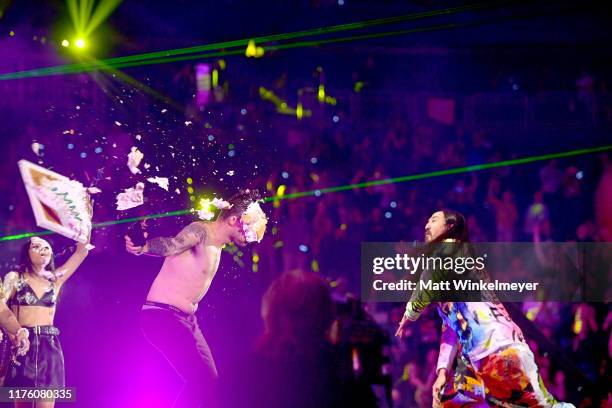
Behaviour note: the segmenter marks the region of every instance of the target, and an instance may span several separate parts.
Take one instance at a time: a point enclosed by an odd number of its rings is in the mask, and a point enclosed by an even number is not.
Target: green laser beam
[[[447,15],[496,7],[509,2],[505,1],[494,1],[450,8],[370,20],[359,22],[350,23],[280,34],[276,34],[222,42],[190,47],[153,52],[112,58],[92,63],[79,63],[48,67],[10,73],[0,74],[0,80],[4,80],[43,76],[64,73],[72,73],[81,72],[85,69],[93,69],[100,68],[100,64],[112,65],[122,63],[140,61],[164,57],[170,57],[199,52],[246,46],[252,40],[258,43],[287,40],[312,36],[317,36],[345,31],[361,29],[387,24],[391,24],[443,15]]]
[[[277,45],[268,46],[264,46],[265,51],[273,51],[318,46],[346,42],[380,38],[435,31],[464,28],[486,24],[497,23],[510,20],[519,19],[527,17],[537,17],[546,14],[531,14],[527,15],[522,15],[506,16],[493,19],[473,21],[462,23],[452,23],[401,30],[383,32],[320,40],[303,41]],[[154,65],[182,61],[230,56],[244,54],[244,49],[225,51],[217,53],[207,53],[155,59],[141,62],[131,62],[115,65],[112,67],[122,68],[147,65]]]
[[[462,12],[487,8],[497,6],[508,2],[504,1],[497,1],[493,2],[481,3],[450,8],[389,17],[350,23],[280,34],[269,35],[237,40],[228,41],[198,46],[140,54],[130,56],[120,57],[109,59],[110,63],[119,62],[123,62],[127,60],[143,60],[155,58],[162,56],[172,56],[241,46],[246,46],[251,39],[257,43],[287,40],[304,37],[327,34],[366,28],[381,25],[397,23],[442,15],[448,15]]]
[[[128,218],[97,223],[93,223],[93,228],[97,228],[109,226],[135,222],[147,219],[153,219],[177,216],[185,215],[191,213],[191,209],[187,210],[181,210],[162,213],[138,217]],[[31,232],[8,236],[0,238],[0,242],[5,241],[10,241],[37,236],[56,234],[52,231],[41,231],[39,232]]]
[[[213,53],[207,53],[195,55],[182,56],[160,60],[151,60],[139,62],[131,62],[108,66],[104,66],[73,72],[78,73],[94,71],[103,71],[140,66],[154,65],[162,63],[167,63],[190,60],[223,57],[237,55],[244,55],[244,50],[240,49],[241,50],[224,51]],[[60,75],[58,74],[49,74],[52,75]]]
[[[413,28],[411,29],[359,35],[321,40],[315,40],[268,46],[264,46],[266,50],[270,51],[317,46],[345,42],[372,39],[410,34],[448,29],[453,29],[464,28],[495,23],[512,20],[526,18],[531,18],[549,15],[549,13],[544,13],[534,14],[530,14],[505,16],[492,19],[472,21],[463,23],[453,23],[422,27]],[[59,72],[48,74],[49,75],[54,75],[85,72],[96,70],[110,70],[115,69],[175,62],[182,61],[230,56],[235,55],[240,55],[244,53],[244,48],[234,50],[228,50],[215,53],[208,53],[170,57],[162,57],[155,59],[122,63],[112,65],[94,66],[93,65],[85,69],[75,68],[71,71]],[[103,64],[104,60],[98,63]]]
[[[609,145],[595,148],[581,149],[565,152],[542,155],[483,164],[468,166],[398,177],[352,184],[308,191],[289,194],[281,196],[263,198],[265,202],[276,201],[274,200],[299,198],[309,196],[319,196],[326,193],[338,192],[348,190],[364,188],[394,183],[399,183],[455,174],[465,173],[484,170],[501,167],[525,164],[540,161],[604,152],[612,149],[612,145]]]
[[[457,24],[447,24],[428,27],[415,28],[411,29],[368,34],[346,37],[323,40],[304,41],[293,43],[269,46],[263,47],[266,51],[289,50],[287,49],[302,48],[337,43],[380,38],[392,36],[397,36],[422,32],[456,28],[469,25],[465,23],[461,25]],[[139,61],[123,63],[111,66],[113,68],[125,68],[137,66],[153,65],[183,61],[194,60],[201,60],[211,58],[224,57],[244,54],[244,49],[237,49],[239,50],[224,51],[216,53],[206,53],[200,54],[179,56],[168,58],[162,58],[144,61]],[[103,67],[91,67],[86,70],[93,70],[104,69]],[[84,71],[74,71],[78,73]]]
[[[484,24],[488,24],[520,18],[537,16],[532,14],[531,15],[509,16],[501,17],[496,19],[474,21],[463,23],[453,23],[402,30],[366,34],[322,40],[303,41],[299,42],[269,46],[265,46],[265,50],[270,51],[283,50],[316,46],[338,43],[403,35],[440,30],[464,28]],[[93,71],[101,71],[140,66],[153,65],[191,60],[201,60],[209,58],[225,57],[244,54],[244,49],[239,49],[210,53],[206,53],[191,55],[187,55],[172,57],[164,57],[143,61],[137,61],[114,64],[115,65],[102,65],[90,66],[86,68],[75,68],[71,71],[51,73],[47,75],[56,75],[74,73],[79,73]]]
[[[8,241],[17,240],[25,238],[28,238],[36,236],[41,236],[55,234],[55,232],[51,231],[41,231],[39,232],[33,232],[25,233],[9,236],[7,236],[0,238],[0,242],[3,241]]]
[[[147,219],[153,219],[185,215],[191,213],[191,209],[186,210],[181,210],[163,213],[144,216],[138,217],[129,218],[118,220],[109,221],[93,224],[93,227],[96,228],[127,223],[135,222]],[[0,241],[4,240],[0,238]]]
[[[299,198],[310,196],[320,196],[324,194],[338,192],[394,183],[400,183],[456,174],[473,172],[502,167],[526,164],[535,162],[604,152],[612,150],[612,144],[598,147],[579,149],[563,152],[520,158],[497,162],[474,165],[398,177],[351,184],[320,189],[277,196],[265,197],[262,201],[269,202]],[[93,224],[94,228],[104,227],[108,226],[134,222],[146,219],[153,219],[184,215],[192,213],[191,209],[175,211],[132,218],[102,222]],[[16,240],[36,236],[54,234],[54,232],[48,231],[42,231],[40,232],[31,232],[1,237],[0,242]]]

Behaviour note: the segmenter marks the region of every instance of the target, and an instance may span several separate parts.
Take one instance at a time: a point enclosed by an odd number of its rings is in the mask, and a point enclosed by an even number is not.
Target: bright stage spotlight
[[[62,40],[61,44],[63,47],[67,47],[71,44],[70,43],[68,40],[64,39],[65,40]]]
[[[80,38],[76,40],[75,44],[77,48],[83,49],[85,47],[85,43],[84,39]]]

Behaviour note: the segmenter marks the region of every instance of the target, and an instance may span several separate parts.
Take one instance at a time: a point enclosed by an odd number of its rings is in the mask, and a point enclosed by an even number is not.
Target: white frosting
[[[241,216],[241,221],[245,238],[247,242],[260,242],[263,238],[266,228],[267,218],[260,206],[258,202],[252,202]]]
[[[124,193],[121,193],[116,196],[117,204],[117,210],[124,210],[136,207],[142,205],[144,202],[144,189],[145,187],[143,183],[137,183],[135,187],[126,189]]]

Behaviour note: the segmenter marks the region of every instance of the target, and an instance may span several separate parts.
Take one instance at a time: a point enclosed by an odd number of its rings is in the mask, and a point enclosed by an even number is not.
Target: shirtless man
[[[243,246],[250,242],[260,241],[265,231],[266,217],[256,201],[259,197],[256,192],[247,190],[237,194],[229,200],[230,208],[223,210],[215,222],[197,221],[189,224],[173,238],[157,238],[148,240],[144,246],[135,246],[129,237],[125,237],[127,251],[136,255],[144,254],[165,257],[161,270],[152,284],[141,313],[141,324],[144,335],[166,358],[182,378],[185,384],[173,406],[177,408],[192,408],[215,405],[214,390],[216,386],[217,370],[210,350],[194,315],[198,305],[208,290],[218,268],[223,246],[231,242]]]

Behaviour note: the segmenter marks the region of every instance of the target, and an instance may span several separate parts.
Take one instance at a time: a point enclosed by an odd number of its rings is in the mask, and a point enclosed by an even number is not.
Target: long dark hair
[[[443,212],[446,226],[447,226],[446,231],[431,242],[441,242],[447,239],[453,239],[460,242],[470,242],[469,237],[468,226],[465,217],[460,212],[450,209],[443,209],[438,211]]]
[[[22,245],[20,250],[20,254],[18,270],[19,273],[24,274],[27,272],[33,272],[34,270],[29,251],[30,249],[31,239]],[[55,272],[54,256],[52,251],[49,264],[47,265],[45,269],[51,272]],[[48,244],[51,246],[51,243]]]
[[[444,215],[446,230],[433,240],[425,245],[425,252],[430,255],[435,252],[439,253],[440,251],[451,254],[455,254],[461,251],[467,254],[475,254],[474,249],[470,243],[469,237],[468,226],[465,217],[460,212],[450,209],[445,208],[440,210]],[[447,239],[451,239],[455,241],[454,243],[441,244]]]

